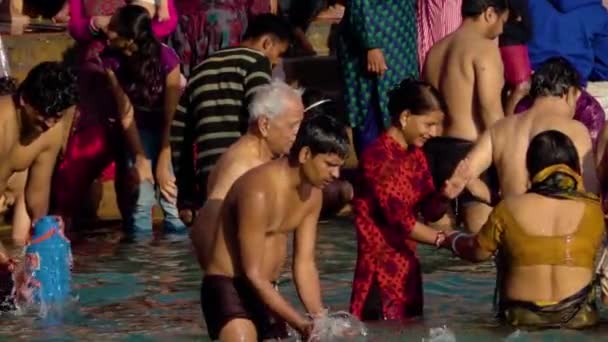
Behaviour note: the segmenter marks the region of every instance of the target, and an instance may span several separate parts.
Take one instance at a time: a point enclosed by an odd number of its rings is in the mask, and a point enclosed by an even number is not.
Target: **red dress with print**
[[[361,319],[376,319],[399,320],[421,315],[423,304],[422,282],[419,262],[416,252],[416,243],[408,237],[417,221],[418,213],[422,213],[427,219],[435,220],[441,217],[445,211],[447,202],[436,193],[425,155],[421,149],[416,147],[405,148],[385,133],[366,149],[361,157],[359,182],[353,203],[357,233],[358,252],[350,308],[350,312]],[[379,298],[378,318],[370,318],[363,312],[369,312],[368,296],[374,291],[378,291],[372,297]]]

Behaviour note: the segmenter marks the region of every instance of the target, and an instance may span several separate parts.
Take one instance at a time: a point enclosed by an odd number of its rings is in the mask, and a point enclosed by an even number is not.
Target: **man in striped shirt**
[[[272,67],[279,61],[280,57],[287,49],[291,40],[291,27],[284,19],[272,14],[264,14],[254,18],[250,23],[243,41],[239,47],[225,49],[214,54],[193,69],[189,81],[173,122],[172,139],[174,163],[182,184],[192,188],[192,183],[183,180],[188,179],[185,167],[194,160],[194,168],[200,192],[205,193],[208,175],[222,153],[246,131],[249,117],[247,106],[257,88],[270,82]],[[192,158],[193,143],[196,156]],[[198,196],[197,201],[205,199]]]

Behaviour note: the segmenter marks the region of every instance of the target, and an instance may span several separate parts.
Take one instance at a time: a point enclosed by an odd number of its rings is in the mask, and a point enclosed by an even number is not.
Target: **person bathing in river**
[[[233,144],[222,155],[210,173],[206,192],[208,196],[203,206],[196,217],[190,233],[192,241],[200,266],[204,270],[208,262],[210,252],[216,234],[217,222],[223,202],[229,190],[236,180],[248,171],[273,159],[288,153],[295,139],[299,127],[304,115],[304,109],[301,97],[301,92],[280,81],[273,81],[271,84],[260,86],[254,94],[249,107],[249,127],[247,132]]]
[[[526,192],[506,198],[495,207],[486,223],[477,235],[455,233],[449,236],[445,245],[450,247],[455,255],[467,260],[478,262],[486,260],[498,252],[500,262],[498,286],[500,298],[499,313],[509,324],[516,326],[548,328],[582,328],[597,324],[599,317],[595,303],[594,262],[602,243],[605,232],[605,225],[599,198],[594,194],[585,191],[576,147],[570,138],[561,132],[550,130],[536,135],[531,141],[525,157],[530,186]]]
[[[581,164],[580,168],[583,179],[585,190],[595,194],[600,192],[590,133],[582,123],[573,119],[576,104],[580,94],[580,83],[579,74],[569,62],[562,58],[553,58],[541,65],[532,77],[530,94],[534,100],[533,106],[525,113],[509,116],[499,121],[482,135],[468,155],[470,176],[473,180],[493,164],[496,168],[502,198],[525,193],[528,187],[528,173],[526,169],[525,152],[528,148],[532,136],[547,130],[557,130],[567,135],[573,142],[579,156]],[[473,189],[477,197],[489,199],[489,194]]]
[[[23,205],[27,210],[27,214],[17,210],[16,214],[24,220],[19,226],[25,232],[19,232],[20,242],[24,243],[27,238],[30,222],[34,222],[48,214],[51,177],[57,158],[65,143],[70,131],[74,114],[74,106],[77,100],[76,78],[73,72],[62,64],[55,62],[43,62],[32,69],[20,86],[16,94],[0,97],[0,107],[2,111],[0,118],[0,181],[0,202],[10,201],[10,197],[17,199],[23,194]],[[8,265],[9,256],[2,250],[0,244],[0,265]],[[21,178],[20,184],[15,184],[15,178]],[[27,178],[22,178],[25,171],[28,171]]]
[[[392,124],[377,140],[364,150],[360,163],[360,173],[353,202],[358,250],[350,307],[350,312],[362,320],[376,320],[380,319],[399,320],[421,315],[423,306],[422,283],[420,265],[416,252],[416,242],[440,246],[446,237],[445,233],[431,228],[417,218],[421,213],[427,221],[436,221],[444,215],[451,201],[465,186],[467,179],[452,178],[437,192],[422,147],[427,140],[437,135],[444,119],[445,105],[439,92],[428,83],[407,79],[389,93],[389,108]],[[457,166],[456,171],[458,175],[466,173],[466,160]]]
[[[136,138],[132,140],[132,151],[124,155],[122,175],[126,174],[124,166],[135,167],[138,171],[135,189],[130,189],[134,196],[133,203],[129,203],[130,213],[125,219],[125,225],[128,230],[152,230],[152,208],[157,200],[156,191],[160,192],[160,205],[164,214],[164,228],[169,231],[185,231],[185,226],[179,217],[176,205],[177,191],[171,163],[171,151],[169,141],[171,125],[180,95],[180,79],[179,60],[175,52],[167,46],[160,43],[153,33],[149,14],[143,7],[132,5],[121,7],[113,16],[108,27],[108,36],[110,48],[103,52],[100,61],[104,67],[113,72],[135,110],[134,118],[137,129]]]
[[[271,313],[297,330],[306,340],[313,326],[312,321],[296,311],[275,289],[276,284],[287,256],[289,233],[294,232],[293,276],[299,296],[307,312],[314,316],[324,314],[318,273],[315,260],[315,248],[318,221],[322,204],[322,188],[338,178],[349,144],[346,128],[330,116],[312,116],[303,120],[297,136],[288,156],[267,163],[247,172],[235,182],[225,198],[217,225],[217,234],[201,286],[201,301],[210,339],[224,341],[254,341],[268,338],[285,337],[285,331],[272,331],[273,327],[280,328],[281,324],[271,324]]]

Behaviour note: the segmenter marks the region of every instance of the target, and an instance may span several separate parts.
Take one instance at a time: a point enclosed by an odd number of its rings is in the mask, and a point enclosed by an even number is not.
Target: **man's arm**
[[[245,193],[241,193],[237,202],[238,214],[237,226],[239,251],[243,271],[263,302],[271,310],[293,327],[303,333],[309,324],[308,320],[298,313],[273,287],[271,282],[275,279],[271,279],[263,272],[264,262],[264,248],[269,214],[273,209],[268,207],[266,197],[260,190],[250,189]]]
[[[317,232],[317,227],[322,205],[322,193],[319,191],[315,191],[312,196],[314,196],[314,206],[303,220],[297,229],[294,236],[294,244],[295,248],[293,262],[293,271],[295,283],[298,294],[308,313],[315,315],[321,314],[323,310],[323,306],[321,298],[321,290],[318,271],[316,266],[315,255],[315,251]]]
[[[467,188],[472,194],[491,203],[491,195],[485,184],[479,180],[479,176],[491,166],[493,159],[493,151],[492,130],[488,129],[480,136],[471,151],[467,154],[468,165],[466,178],[470,179]],[[451,175],[450,180],[457,176],[454,174]]]
[[[489,129],[494,123],[504,117],[501,95],[504,84],[504,71],[502,62],[498,48],[494,46],[486,48],[486,54],[483,53],[474,60],[475,83],[476,87],[477,99],[480,111],[479,112],[485,126],[485,129]]]
[[[60,150],[60,145],[52,146],[43,151],[34,161],[29,171],[28,176],[25,193],[25,198],[27,211],[33,223],[48,214],[51,182],[52,174],[55,166],[56,160]]]

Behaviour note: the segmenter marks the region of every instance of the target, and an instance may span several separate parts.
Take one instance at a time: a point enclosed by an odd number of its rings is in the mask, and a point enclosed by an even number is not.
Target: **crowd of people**
[[[276,13],[281,7],[269,0],[209,2],[199,6],[193,1],[68,1],[70,33],[78,43],[78,66],[46,61],[35,67],[19,85],[4,79],[0,123],[0,210],[12,210],[13,240],[18,245],[27,244],[30,227],[48,214],[62,216],[69,232],[92,182],[105,174],[114,177],[118,203],[127,233],[153,229],[152,207],[161,206],[165,233],[189,232],[202,273],[201,304],[209,337],[223,341],[248,340],[286,336],[285,322],[305,337],[311,333],[315,317],[326,316],[316,264],[315,244],[321,212],[337,183],[340,201],[352,203],[358,250],[349,311],[361,320],[403,320],[423,314],[422,274],[415,246],[420,243],[451,250],[455,256],[475,262],[494,258],[497,267],[499,315],[514,326],[583,328],[599,322],[595,294],[599,283],[604,298],[608,298],[608,267],[595,261],[606,237],[601,199],[608,183],[606,172],[608,136],[603,109],[583,86],[602,72],[601,52],[587,74],[564,51],[540,56],[535,51],[535,2],[496,0],[461,0],[456,7],[444,1],[348,0],[338,33],[337,52],[344,83],[344,101],[349,122],[340,122],[337,102],[311,89],[301,90],[271,76],[295,38],[305,45],[301,30]],[[301,314],[276,290],[276,283],[288,254],[288,236],[293,232],[293,281],[308,316]],[[360,164],[350,184],[338,183],[345,158],[354,151]],[[0,249],[1,272],[10,273],[15,261]],[[190,229],[181,219],[179,209],[190,206],[195,213]],[[600,0],[586,4],[608,15]],[[602,36],[594,47],[601,50]]]

